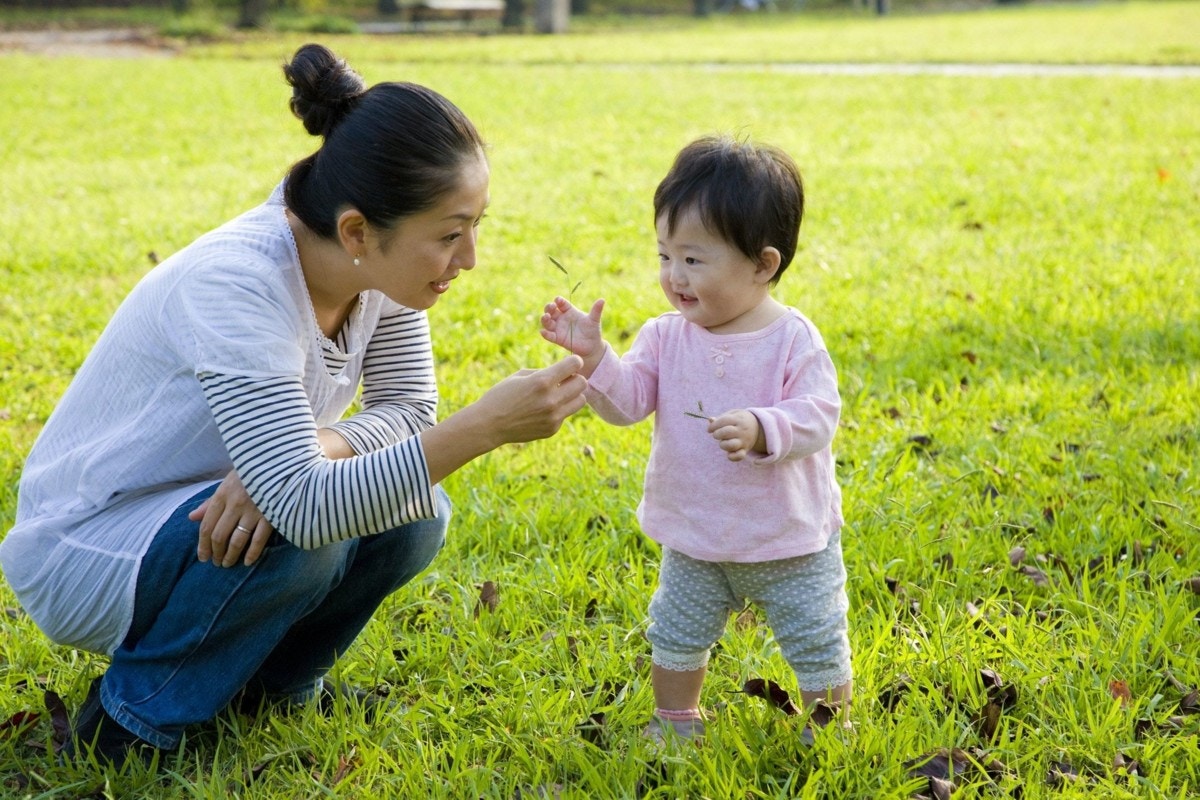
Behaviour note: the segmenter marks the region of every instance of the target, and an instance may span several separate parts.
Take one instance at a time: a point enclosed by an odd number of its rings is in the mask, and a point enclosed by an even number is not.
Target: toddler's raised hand
[[[543,338],[585,359],[582,374],[589,377],[604,354],[605,345],[601,330],[601,318],[604,305],[604,299],[596,300],[587,314],[583,312],[566,299],[560,296],[546,306],[541,319],[541,334]]]

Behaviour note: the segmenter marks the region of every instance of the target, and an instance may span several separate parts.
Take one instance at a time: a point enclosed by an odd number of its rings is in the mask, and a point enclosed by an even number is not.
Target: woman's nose
[[[455,265],[464,270],[468,270],[473,269],[476,264],[477,230],[473,227],[469,233],[463,236],[460,245],[455,254],[454,261]]]

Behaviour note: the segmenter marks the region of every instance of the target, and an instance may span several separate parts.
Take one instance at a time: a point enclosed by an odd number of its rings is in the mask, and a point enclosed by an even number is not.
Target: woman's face
[[[489,167],[481,153],[478,158],[466,160],[460,171],[457,184],[432,208],[402,220],[384,235],[371,237],[368,243],[364,267],[373,278],[374,287],[394,301],[414,309],[429,309],[450,289],[451,282],[463,271],[475,267],[478,227],[489,201]]]

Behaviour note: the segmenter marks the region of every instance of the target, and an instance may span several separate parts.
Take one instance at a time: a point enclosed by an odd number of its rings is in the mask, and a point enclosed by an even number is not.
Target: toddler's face
[[[769,296],[768,282],[762,278],[755,262],[721,238],[707,230],[695,209],[678,215],[674,231],[669,233],[665,213],[656,221],[660,266],[660,285],[672,306],[689,321],[702,326],[714,333],[732,333],[756,330],[752,314]]]

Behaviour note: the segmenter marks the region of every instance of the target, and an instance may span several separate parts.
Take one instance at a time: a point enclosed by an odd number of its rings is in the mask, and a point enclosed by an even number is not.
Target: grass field
[[[606,330],[619,346],[666,304],[657,291],[650,196],[678,147],[704,132],[737,132],[786,147],[806,177],[809,207],[799,255],[777,292],[820,326],[840,372],[845,414],[835,446],[843,484],[857,690],[852,733],[820,731],[813,749],[797,741],[803,721],[741,691],[750,677],[795,684],[755,614],[739,616],[714,655],[703,701],[713,713],[706,745],[658,753],[638,736],[652,706],[644,622],[658,556],[634,521],[650,425],[612,429],[584,410],[553,440],[493,452],[445,482],[457,506],[448,547],[427,574],[385,604],[336,677],[387,691],[404,706],[369,722],[356,707],[284,716],[225,716],[194,734],[160,773],[107,774],[57,764],[47,752],[53,733],[43,694],[52,689],[73,710],[104,659],[51,645],[0,588],[0,793],[2,797],[293,798],[449,797],[884,798],[940,795],[920,764],[954,747],[956,796],[1186,798],[1200,793],[1200,487],[1200,121],[1199,80],[1066,77],[812,76],[756,68],[712,70],[707,61],[844,60],[873,35],[866,21],[780,17],[770,26],[728,18],[655,35],[611,32],[552,38],[331,39],[368,80],[410,79],[438,88],[468,111],[491,144],[492,198],[477,269],[432,311],[445,414],[465,404],[506,373],[558,357],[536,334],[541,305],[556,293],[607,297]],[[0,534],[13,520],[21,459],[114,307],[153,262],[266,196],[291,162],[316,145],[289,114],[279,64],[299,40],[261,38],[191,49],[171,60],[57,59],[1,54],[0,105],[13,121],[0,135]],[[1189,2],[1012,8],[881,21],[904,34],[857,53],[870,60],[1030,60],[1200,63],[1192,38],[1200,8]],[[1020,38],[983,36],[986,29],[1081,31],[1042,51]],[[1126,16],[1127,41],[1085,34]],[[499,589],[494,609],[479,602],[485,581]],[[20,730],[11,722],[28,711],[42,715]]]

